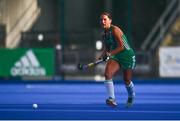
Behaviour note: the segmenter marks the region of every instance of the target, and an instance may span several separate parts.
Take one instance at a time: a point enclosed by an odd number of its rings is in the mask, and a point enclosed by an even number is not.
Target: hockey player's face
[[[111,19],[106,15],[101,15],[100,19],[100,23],[103,29],[109,29],[111,25]]]

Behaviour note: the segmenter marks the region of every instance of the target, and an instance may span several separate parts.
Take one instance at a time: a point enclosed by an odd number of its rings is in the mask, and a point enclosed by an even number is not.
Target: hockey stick
[[[97,61],[86,64],[80,64],[80,62],[77,66],[78,69],[81,70],[85,70],[98,64],[106,61],[107,60],[101,59],[99,60],[97,60]]]

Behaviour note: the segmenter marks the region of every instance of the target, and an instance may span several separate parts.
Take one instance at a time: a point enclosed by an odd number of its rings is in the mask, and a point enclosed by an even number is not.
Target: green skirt
[[[115,55],[113,55],[110,59],[117,61],[120,65],[121,65],[122,69],[126,70],[129,69],[134,69],[136,64],[136,61],[134,52],[131,48],[130,50],[124,50]]]

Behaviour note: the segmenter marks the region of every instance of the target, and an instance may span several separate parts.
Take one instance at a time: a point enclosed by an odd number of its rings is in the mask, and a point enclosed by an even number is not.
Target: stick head
[[[83,65],[79,63],[77,66],[77,67],[79,70],[83,70]]]

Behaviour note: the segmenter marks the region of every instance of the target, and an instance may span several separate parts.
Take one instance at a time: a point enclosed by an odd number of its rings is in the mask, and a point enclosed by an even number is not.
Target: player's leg
[[[132,74],[132,70],[130,69],[125,70],[123,72],[123,76],[125,83],[128,95],[127,106],[127,107],[131,107],[133,104],[133,103],[135,96],[134,85],[132,81],[131,82]]]
[[[108,97],[106,101],[106,104],[112,106],[117,106],[117,104],[115,100],[114,87],[113,81],[112,79],[115,74],[119,69],[120,68],[118,63],[114,60],[109,60],[106,65],[105,72],[105,79],[106,79],[104,83],[107,91]]]

